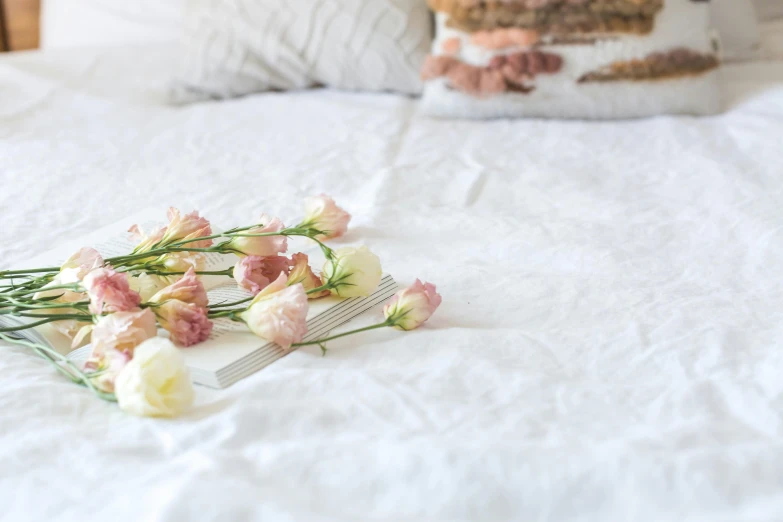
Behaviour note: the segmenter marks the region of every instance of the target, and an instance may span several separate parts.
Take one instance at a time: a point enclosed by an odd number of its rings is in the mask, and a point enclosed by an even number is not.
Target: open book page
[[[148,209],[74,240],[70,240],[50,251],[32,258],[13,268],[17,269],[59,266],[79,249],[85,247],[93,247],[105,258],[130,254],[136,245],[127,230],[134,224],[138,224],[147,233],[166,223],[165,213],[158,209]],[[62,353],[67,353],[71,348],[71,340],[49,325],[44,325],[36,328],[15,332],[16,335],[40,344],[47,344]],[[210,271],[224,270],[236,264],[236,256],[204,253],[205,270]],[[34,318],[13,317],[0,315],[0,327],[13,326],[35,322]],[[215,276],[205,276],[201,278],[207,289],[215,288],[228,281],[227,277]],[[16,279],[15,282],[20,283],[24,279]]]

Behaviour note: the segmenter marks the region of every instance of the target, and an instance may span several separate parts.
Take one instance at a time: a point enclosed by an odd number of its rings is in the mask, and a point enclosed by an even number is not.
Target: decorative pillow
[[[228,98],[261,91],[299,89],[320,85],[352,90],[393,91],[410,94],[418,94],[422,87],[419,70],[432,40],[431,16],[424,0],[187,0],[185,16],[185,57],[182,73],[174,83],[173,102],[186,102],[214,98]]]
[[[453,117],[516,117],[615,118],[641,117],[663,113],[712,114],[720,108],[717,74],[719,62],[710,24],[709,3],[697,0],[428,0],[437,15],[437,34],[432,53],[423,66],[422,77],[427,81],[422,108],[431,115]]]
[[[760,49],[761,37],[758,22],[753,4],[746,0],[739,1],[735,0],[712,0],[712,13],[713,23],[720,37],[723,60],[743,60],[755,58]]]

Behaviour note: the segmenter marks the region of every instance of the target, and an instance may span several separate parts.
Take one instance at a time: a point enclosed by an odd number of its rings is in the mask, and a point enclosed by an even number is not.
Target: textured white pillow
[[[182,13],[185,0],[136,0],[123,2],[116,0],[43,0],[41,6],[41,48],[48,49],[81,46],[102,46],[106,45],[169,42],[174,43],[179,40],[182,22]]]
[[[470,118],[539,117],[594,119],[635,118],[667,113],[700,115],[716,113],[720,108],[717,49],[710,23],[710,3],[691,0],[428,0],[438,11],[437,37],[422,72],[427,81],[422,104],[423,110],[433,116]]]
[[[175,80],[172,96],[173,103],[183,103],[205,99],[228,98],[261,91],[298,89],[321,85],[350,90],[391,91],[413,94],[421,91],[419,72],[432,38],[431,16],[424,0],[187,0],[185,19],[185,54],[181,75]]]
[[[712,11],[713,23],[720,37],[723,57],[727,60],[743,60],[752,58],[756,56],[760,47],[760,32],[755,10],[752,3],[747,0],[712,0]]]

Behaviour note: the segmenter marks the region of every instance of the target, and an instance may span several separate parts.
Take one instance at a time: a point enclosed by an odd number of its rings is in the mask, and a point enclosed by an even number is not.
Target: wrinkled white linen
[[[730,66],[723,72],[729,108],[725,115],[701,119],[674,117],[611,123],[528,121],[459,122],[431,120],[419,115],[416,100],[388,95],[364,95],[320,91],[264,95],[182,108],[161,106],[174,54],[156,48],[19,54],[0,59],[0,266],[6,266],[147,206],[197,208],[219,224],[245,223],[263,211],[294,221],[303,196],[327,191],[356,216],[343,243],[367,242],[402,283],[418,277],[437,283],[445,302],[426,328],[412,333],[378,331],[332,343],[325,358],[317,347],[300,350],[223,392],[198,388],[194,412],[175,421],[137,420],[64,381],[42,361],[21,349],[0,345],[0,520],[305,520],[309,521],[498,520],[768,521],[781,519],[783,502],[783,65],[775,61]]]

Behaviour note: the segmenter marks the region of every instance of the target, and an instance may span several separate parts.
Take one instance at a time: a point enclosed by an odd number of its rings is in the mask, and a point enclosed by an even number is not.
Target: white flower
[[[194,399],[194,393],[188,370],[183,357],[171,341],[155,336],[136,347],[132,358],[118,375],[115,384],[115,392],[119,406],[123,410],[136,416],[165,417],[175,417],[190,407]]]
[[[382,278],[381,260],[365,246],[357,247],[345,247],[334,251],[334,259],[326,261],[323,271],[323,280],[334,285],[332,292],[341,297],[353,297],[368,296],[376,289]]]

